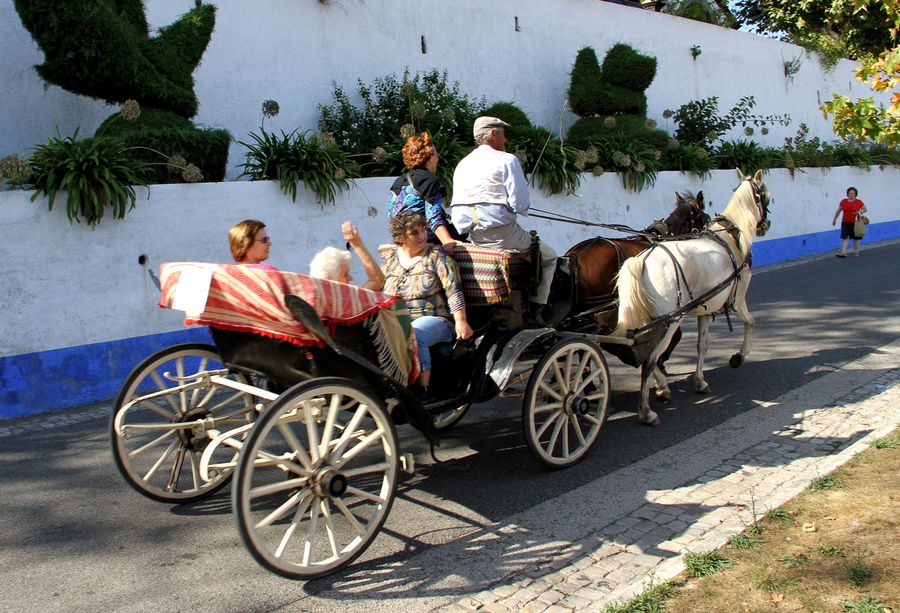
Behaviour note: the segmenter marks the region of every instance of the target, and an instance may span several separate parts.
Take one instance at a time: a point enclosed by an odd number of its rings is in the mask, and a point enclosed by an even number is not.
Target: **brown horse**
[[[615,282],[620,268],[625,260],[647,249],[656,237],[689,235],[704,228],[710,217],[704,212],[705,206],[702,190],[695,196],[688,191],[684,196],[676,192],[676,207],[665,220],[657,220],[637,235],[621,239],[597,237],[578,243],[567,251],[566,256],[574,256],[578,266],[576,299],[571,312],[578,313],[573,322],[574,326],[591,332],[608,333],[615,328],[617,317],[617,296]]]

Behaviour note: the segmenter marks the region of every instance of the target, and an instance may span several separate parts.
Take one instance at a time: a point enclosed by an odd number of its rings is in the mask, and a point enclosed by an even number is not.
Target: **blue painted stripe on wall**
[[[0,418],[8,418],[41,412],[54,411],[111,399],[117,394],[119,388],[133,368],[150,355],[171,345],[188,342],[212,342],[206,327],[196,327],[174,332],[132,338],[0,358]]]
[[[8,357],[0,357],[0,419],[69,408],[91,403],[112,399],[131,370],[146,357],[166,347],[183,342],[212,342],[207,329],[198,327],[178,331]],[[840,249],[839,229],[770,240],[754,244],[754,266],[761,266]],[[870,224],[864,244],[900,237],[900,220]]]
[[[755,243],[753,247],[753,266],[761,266],[840,249],[841,243],[839,226],[834,229],[827,231],[781,238]],[[870,224],[866,235],[862,240],[862,245],[900,237],[900,220]]]

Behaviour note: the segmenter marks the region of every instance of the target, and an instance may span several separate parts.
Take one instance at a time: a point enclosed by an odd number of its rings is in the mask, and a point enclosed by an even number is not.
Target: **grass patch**
[[[685,555],[685,563],[689,577],[696,578],[709,576],[733,565],[733,561],[725,557],[718,551],[715,550],[702,553],[689,553]]]
[[[810,491],[827,491],[843,489],[844,485],[840,477],[833,475],[827,475],[829,476],[820,477],[812,481],[809,487]]]
[[[882,450],[888,450],[897,449],[900,445],[900,436],[892,436],[894,437],[882,438],[877,439],[872,442],[872,447]]]
[[[675,586],[670,582],[667,581],[650,587],[627,603],[607,605],[602,609],[602,613],[660,613],[665,610],[665,601],[673,596],[676,592]]]
[[[850,583],[856,587],[862,587],[869,583],[874,576],[874,570],[860,557],[856,557],[849,567],[848,572]]]
[[[742,550],[754,548],[762,542],[760,538],[744,533],[740,533],[730,536],[728,542],[728,546],[733,549],[738,549]]]
[[[857,600],[842,602],[842,610],[846,612],[863,613],[883,613],[889,606],[877,598],[872,596],[866,595]]]
[[[816,549],[822,556],[829,557],[843,557],[844,555],[843,550],[829,545],[823,545],[825,546],[820,546]]]
[[[791,515],[784,510],[780,508],[775,508],[777,509],[772,509],[767,512],[766,516],[769,520],[778,521],[786,521],[791,519]]]
[[[878,449],[874,445],[830,475],[817,479],[809,489],[779,508],[762,515],[765,538],[759,537],[758,523],[748,525],[743,532],[730,538],[725,552],[732,565],[699,579],[688,578],[709,565],[710,554],[691,554],[691,564],[676,582],[675,594],[663,602],[665,613],[695,613],[699,611],[757,612],[768,611],[799,611],[883,613],[886,607],[900,613],[900,552],[896,545],[900,538],[900,514],[896,513],[900,488],[900,448],[887,444]],[[896,430],[882,441],[900,441],[900,430]]]

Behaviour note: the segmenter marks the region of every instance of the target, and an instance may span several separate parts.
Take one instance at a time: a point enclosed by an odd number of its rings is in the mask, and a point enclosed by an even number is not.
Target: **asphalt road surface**
[[[35,416],[20,420],[31,425],[47,422],[47,427],[0,439],[0,549],[2,553],[0,610],[19,611],[87,610],[184,611],[405,611],[412,597],[433,606],[453,602],[503,576],[510,569],[479,556],[478,546],[461,546],[520,515],[551,525],[555,518],[553,499],[766,403],[900,337],[900,241],[867,248],[860,259],[829,256],[755,270],[748,301],[757,321],[753,352],[741,369],[728,368],[728,358],[740,345],[741,329],[730,332],[721,317],[712,326],[706,378],[714,392],[708,396],[694,395],[686,379],[693,367],[694,324],[688,321],[684,339],[670,363],[673,403],[656,407],[663,425],[650,429],[626,413],[609,422],[584,462],[562,471],[549,471],[532,458],[522,436],[520,401],[511,397],[476,406],[444,439],[435,465],[420,435],[406,425],[398,428],[402,450],[416,453],[417,473],[403,476],[394,506],[380,535],[366,553],[350,567],[330,577],[308,582],[283,580],[259,567],[241,545],[234,527],[228,490],[200,503],[170,506],[146,499],[128,487],[112,463],[106,419],[96,418],[57,428],[49,417]],[[612,372],[613,410],[632,411],[637,404],[638,373],[607,357]],[[621,483],[624,492],[642,487],[640,483]]]

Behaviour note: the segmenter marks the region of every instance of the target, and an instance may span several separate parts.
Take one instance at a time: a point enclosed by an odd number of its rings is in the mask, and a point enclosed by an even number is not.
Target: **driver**
[[[459,162],[454,172],[451,208],[451,221],[460,233],[468,232],[471,242],[480,245],[518,251],[527,251],[531,245],[531,236],[517,222],[517,215],[527,216],[530,203],[530,198],[526,179],[518,158],[507,152],[505,130],[510,125],[495,117],[482,116],[475,119],[473,131],[476,149]],[[536,294],[530,297],[526,320],[544,326],[542,312],[547,303],[556,264],[557,253],[541,240],[542,274]]]

